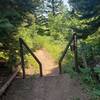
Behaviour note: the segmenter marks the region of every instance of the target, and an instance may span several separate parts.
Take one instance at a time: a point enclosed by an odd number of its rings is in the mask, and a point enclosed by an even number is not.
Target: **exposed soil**
[[[20,78],[16,78],[14,82],[12,84],[7,91],[7,93],[3,96],[2,100],[90,100],[88,96],[83,89],[80,84],[79,80],[72,79],[66,74],[62,75],[58,75],[59,70],[58,69],[57,65],[54,60],[47,52],[45,49],[41,49],[36,52],[36,56],[40,59],[43,65],[43,71],[44,77],[32,78],[31,75],[25,79]]]
[[[86,93],[83,91],[78,80],[71,79],[68,75],[61,75],[57,76],[51,76],[39,78],[34,79],[30,78],[25,79],[23,80],[24,79],[19,79],[17,78],[9,88],[6,94],[2,99],[3,100],[90,100]]]
[[[59,74],[58,64],[56,62],[53,58],[54,57],[51,57],[49,53],[43,48],[44,49],[37,50],[35,53],[35,54],[39,59],[42,63],[43,68],[42,66],[43,74],[45,76],[54,76]]]

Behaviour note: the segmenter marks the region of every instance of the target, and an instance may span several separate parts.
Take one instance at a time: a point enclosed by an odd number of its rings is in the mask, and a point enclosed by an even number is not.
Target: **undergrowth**
[[[57,61],[61,55],[62,51],[64,50],[65,42],[63,41],[58,40],[54,40],[52,37],[48,36],[43,36],[37,35],[36,37],[35,35],[34,41],[34,45],[37,49],[44,48],[53,56],[56,60]]]
[[[79,74],[74,71],[73,69],[74,65],[73,67],[71,63],[67,64],[69,63],[66,64],[63,66],[64,70],[63,69],[64,73],[68,73],[71,77],[72,78],[78,78],[80,81],[80,83],[85,90],[86,90],[88,95],[89,95],[91,99],[89,100],[100,100],[100,83],[98,82],[94,79],[93,79],[92,75],[91,70],[90,68],[80,68],[81,72],[80,74],[79,72]],[[100,72],[99,70],[98,72]]]
[[[36,35],[33,40],[33,49],[32,47],[33,52],[36,52],[34,51],[38,49],[45,48],[46,49],[48,53],[50,53],[53,58],[54,58],[57,63],[61,55],[64,48],[64,42],[63,42],[59,40],[55,40],[51,37],[47,36],[44,36]],[[35,70],[34,74],[38,73],[39,71],[39,66],[38,65],[32,56],[28,53],[25,55],[25,58],[26,68],[30,68],[28,67],[33,66],[34,70]]]

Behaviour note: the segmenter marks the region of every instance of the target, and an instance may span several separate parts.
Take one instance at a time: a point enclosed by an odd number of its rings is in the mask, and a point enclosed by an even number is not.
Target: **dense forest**
[[[88,89],[94,91],[91,93],[95,99],[93,100],[100,100],[100,99],[96,99],[100,96],[100,84],[99,86],[100,78],[100,26],[100,0],[68,0],[68,5],[70,6],[65,5],[63,1],[61,0],[0,0],[0,65],[1,63],[0,68],[2,65],[6,66],[7,70],[10,72],[14,71],[13,70],[13,66],[20,61],[19,47],[19,38],[23,38],[25,42],[29,45],[30,49],[34,51],[41,48],[46,48],[57,61],[58,61],[65,47],[68,43],[73,33],[76,33],[78,36],[78,62],[81,72],[80,78],[85,85],[91,88]],[[63,72],[68,73],[72,75],[76,74],[73,70],[73,64],[72,66],[73,58],[73,53],[69,49],[68,54],[67,54],[63,63]],[[28,67],[29,63],[34,65],[34,62],[26,50],[24,50],[25,60]]]

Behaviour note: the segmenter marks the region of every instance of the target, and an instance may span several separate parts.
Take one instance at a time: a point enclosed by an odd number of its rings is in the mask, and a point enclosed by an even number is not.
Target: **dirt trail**
[[[12,85],[8,90],[5,96],[4,96],[2,100],[91,100],[88,97],[84,91],[83,93],[82,87],[80,85],[78,80],[74,80],[72,79],[67,75],[60,75],[58,76],[51,76],[39,78],[34,79],[30,78],[24,79],[25,80],[21,79],[16,79],[13,83]]]
[[[46,75],[48,75],[45,77],[40,77],[36,78],[28,77],[25,79],[20,78],[16,78],[16,79],[9,88],[7,92],[3,97],[2,100],[90,100],[86,93],[83,90],[81,86],[79,81],[74,79],[71,79],[68,74],[60,75],[56,75],[58,74],[58,70],[57,65],[50,55],[43,49],[42,50],[38,50],[36,53],[37,57],[42,61],[43,67],[43,74]],[[55,75],[53,76],[48,76],[49,75]]]
[[[37,50],[35,53],[35,54],[39,59],[42,63],[42,67],[43,65],[42,69],[43,67],[43,75],[46,76],[55,76],[59,74],[59,70],[58,65],[55,61],[45,49],[44,48],[40,50]]]

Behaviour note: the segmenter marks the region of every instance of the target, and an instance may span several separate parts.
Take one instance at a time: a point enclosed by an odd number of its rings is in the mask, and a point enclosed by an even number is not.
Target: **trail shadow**
[[[44,75],[45,76],[58,76],[59,74],[59,68],[57,67],[55,68],[54,68],[48,71],[50,72]]]

